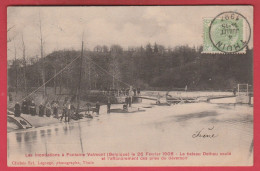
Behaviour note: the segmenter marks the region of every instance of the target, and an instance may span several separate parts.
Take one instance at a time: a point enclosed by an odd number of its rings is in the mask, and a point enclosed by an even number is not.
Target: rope
[[[35,90],[30,93],[30,94],[23,98],[20,102],[22,101],[33,94],[37,91],[42,87],[52,80],[53,79],[60,74],[66,69],[67,69],[69,65],[70,65],[76,60],[80,57],[80,55],[76,57],[68,64],[62,69],[51,78],[48,80],[43,84]]]
[[[120,82],[130,87],[131,85],[125,82],[124,82],[110,74],[109,72],[97,64],[91,59],[90,58],[88,59],[87,57],[88,60],[98,67],[112,77],[113,77]]]
[[[44,83],[35,90],[33,91],[28,95],[23,98],[20,102],[22,101],[36,92],[42,87],[48,83],[53,79],[60,74],[66,69],[76,60],[80,57],[80,55],[75,58],[68,64],[62,69],[51,78]],[[130,87],[131,85],[125,82],[124,82],[110,74],[110,73],[99,65],[95,63],[92,59],[88,58],[87,59],[99,68],[112,77],[113,77],[118,81]]]

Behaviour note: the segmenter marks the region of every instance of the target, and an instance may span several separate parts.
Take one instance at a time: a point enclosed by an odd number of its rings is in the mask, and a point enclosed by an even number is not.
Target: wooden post
[[[62,83],[62,79],[63,73],[62,71],[59,82],[59,92],[60,96],[62,92],[62,85],[61,87]]]
[[[239,83],[237,87],[238,91],[238,96],[240,94],[239,85]]]
[[[79,113],[80,101],[80,95],[81,81],[82,69],[82,65],[83,51],[84,42],[82,40],[82,48],[80,61],[79,72],[78,88],[77,93],[77,104],[78,102],[77,107],[76,113],[78,114]]]
[[[247,86],[247,94],[246,94],[248,97],[248,83]]]
[[[39,22],[40,26],[39,24],[40,30],[40,43],[41,59],[43,60],[42,73],[43,89],[44,89],[43,92],[43,96],[45,99],[46,92],[45,77],[45,63],[43,57],[44,56],[43,51],[43,42],[42,29],[42,25],[41,16],[39,12]]]
[[[55,74],[54,83],[54,92],[56,96],[56,67],[54,71],[55,71],[54,74],[55,72],[54,76]]]
[[[27,69],[25,68],[27,67],[26,60],[26,56],[25,49],[26,51],[25,46],[25,45],[23,37],[23,34],[22,37],[22,41],[23,51],[23,55],[24,69],[24,86],[25,96],[27,96],[27,82],[26,73]]]
[[[91,89],[91,70],[90,61],[88,64],[88,74],[89,86],[90,91]]]
[[[18,78],[17,73],[18,75],[17,64],[16,51],[16,45],[15,48],[15,61],[14,62],[15,66],[14,64],[15,68],[15,74],[16,80],[15,85],[16,89],[15,90],[16,94],[16,98],[15,99],[17,98],[17,94],[18,82]]]

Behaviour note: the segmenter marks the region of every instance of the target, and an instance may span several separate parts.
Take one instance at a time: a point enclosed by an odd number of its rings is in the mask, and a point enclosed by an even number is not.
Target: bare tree
[[[27,67],[26,60],[26,49],[24,40],[23,35],[22,33],[22,44],[23,58],[23,69],[24,73],[23,71],[24,83],[24,91],[26,96],[27,94],[27,83],[26,70],[27,72],[26,67]]]
[[[88,62],[88,79],[89,85],[88,87],[91,91],[92,86],[91,88],[91,64],[92,63]],[[87,57],[90,58],[90,57],[91,56]]]
[[[119,79],[120,79],[121,75],[120,71],[119,64],[115,56],[113,55],[112,54],[112,58],[110,62],[109,69],[110,73],[112,76],[112,87],[113,89],[118,88],[119,84],[118,86],[118,82],[115,81]]]
[[[17,62],[17,58],[16,54],[17,56],[16,45],[14,41],[14,59],[13,64],[15,68],[15,91],[16,97],[17,99],[17,95],[18,81],[18,73]]]
[[[115,82],[115,81],[120,79],[121,75],[119,65],[118,59],[117,57],[121,55],[123,52],[123,48],[121,46],[117,45],[112,45],[110,48],[111,54],[111,58],[109,67],[109,71],[112,76],[112,85],[113,89],[116,88],[118,88],[118,82]]]
[[[39,13],[39,23],[40,39],[40,55],[41,55],[40,57],[43,61],[43,63],[41,69],[41,74],[43,85],[43,97],[47,96],[46,95],[46,91],[45,78],[45,69],[44,60],[43,57],[44,59],[44,54],[43,50],[44,50],[43,44],[43,40],[42,27],[42,21],[40,11]]]

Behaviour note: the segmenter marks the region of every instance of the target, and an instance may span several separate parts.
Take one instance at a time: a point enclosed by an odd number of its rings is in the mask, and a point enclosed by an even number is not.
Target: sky
[[[105,6],[88,6],[66,7],[21,7],[17,6],[13,7],[8,7],[7,18],[7,27],[11,28],[8,32],[7,38],[13,40],[8,43],[8,59],[13,59],[16,46],[17,58],[22,58],[22,36],[26,47],[26,56],[31,57],[36,55],[40,56],[40,17],[42,25],[42,34],[44,42],[44,54],[46,55],[56,50],[72,49],[79,50],[81,47],[81,42],[83,39],[85,45],[84,48],[92,50],[97,45],[105,45],[110,46],[114,44],[119,44],[125,49],[131,47],[144,46],[149,43],[153,44],[155,43],[163,45],[167,48],[170,47],[172,48],[179,45],[199,46],[203,44],[203,18],[213,18],[222,12],[229,11],[235,11],[240,13],[246,17],[253,29],[253,7],[249,6]],[[251,37],[249,47],[253,47],[253,41]]]

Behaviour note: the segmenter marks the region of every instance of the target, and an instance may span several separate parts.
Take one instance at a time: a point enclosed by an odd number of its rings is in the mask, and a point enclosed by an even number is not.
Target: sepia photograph
[[[12,167],[72,167],[165,166],[253,166],[254,158],[253,114],[254,108],[253,51],[253,5],[226,5],[186,6],[8,6],[7,11],[7,153],[7,166]]]

